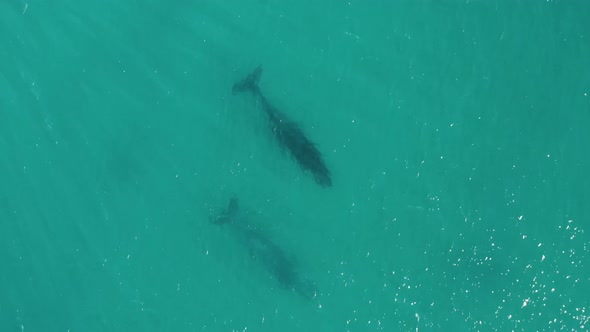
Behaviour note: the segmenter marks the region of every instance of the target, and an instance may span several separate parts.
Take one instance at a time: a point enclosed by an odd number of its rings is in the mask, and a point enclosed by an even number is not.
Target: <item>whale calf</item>
[[[289,119],[272,105],[269,102],[262,93],[258,85],[262,72],[262,67],[258,66],[255,70],[242,80],[234,84],[231,91],[234,95],[240,92],[249,92],[253,94],[270,120],[271,129],[281,146],[288,148],[292,155],[303,169],[311,171],[316,182],[323,187],[328,187],[332,186],[332,182],[330,172],[325,164],[321,154],[314,143],[307,138],[297,124]]]
[[[269,238],[267,234],[252,225],[239,210],[237,197],[232,197],[227,208],[218,215],[211,218],[211,223],[219,225],[225,225],[232,230],[247,249],[252,259],[260,263],[279,284],[282,288],[294,291],[306,299],[313,299],[317,293],[314,283],[307,279],[302,277],[296,270],[296,265],[286,252],[277,244]]]

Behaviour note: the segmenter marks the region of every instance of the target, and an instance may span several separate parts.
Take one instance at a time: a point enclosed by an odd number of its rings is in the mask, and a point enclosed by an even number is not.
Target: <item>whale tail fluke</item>
[[[228,205],[228,208],[221,213],[221,214],[211,218],[211,223],[221,225],[221,224],[232,223],[236,217],[239,208],[238,205],[238,201],[236,197],[232,196]]]
[[[257,68],[244,79],[234,84],[232,88],[232,92],[234,95],[240,92],[249,91],[253,91],[258,89],[258,83],[260,79],[262,72],[262,67],[260,64]]]

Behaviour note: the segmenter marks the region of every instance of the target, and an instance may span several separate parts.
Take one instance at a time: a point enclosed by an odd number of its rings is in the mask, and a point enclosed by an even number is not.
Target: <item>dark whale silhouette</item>
[[[288,257],[289,255],[263,232],[259,229],[248,223],[250,220],[245,220],[244,215],[239,211],[237,198],[232,197],[227,208],[220,214],[212,218],[211,223],[219,225],[227,225],[247,248],[251,257],[262,264],[266,269],[278,282],[282,288],[294,291],[307,299],[313,299],[317,293],[313,282],[300,276],[295,267],[295,263]]]
[[[272,130],[281,145],[288,148],[295,159],[304,170],[308,170],[312,172],[316,182],[323,187],[330,187],[332,183],[330,172],[326,166],[320,153],[313,142],[308,139],[296,123],[290,120],[282,113],[269,103],[265,96],[261,92],[258,85],[262,72],[262,67],[258,66],[255,70],[244,79],[233,85],[232,92],[234,95],[239,92],[251,92],[260,104],[269,118]]]

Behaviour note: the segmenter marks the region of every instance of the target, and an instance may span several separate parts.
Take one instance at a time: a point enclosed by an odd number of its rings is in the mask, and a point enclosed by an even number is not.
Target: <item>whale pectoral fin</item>
[[[210,218],[210,222],[214,224],[220,225],[225,224],[231,221],[231,220],[227,215],[223,214],[223,215],[214,216]]]
[[[251,90],[258,89],[258,83],[260,79],[262,72],[262,67],[260,64],[257,68],[244,79],[234,84],[232,88],[232,94],[237,94],[235,93]]]

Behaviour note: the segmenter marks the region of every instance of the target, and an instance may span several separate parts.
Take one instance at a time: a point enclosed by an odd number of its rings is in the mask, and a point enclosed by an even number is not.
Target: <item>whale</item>
[[[262,66],[259,66],[247,76],[233,85],[232,90],[233,95],[243,92],[249,92],[256,98],[257,102],[268,117],[272,131],[281,146],[288,149],[301,168],[312,173],[316,183],[323,187],[331,187],[332,183],[331,174],[324,161],[322,155],[313,142],[307,138],[303,131],[295,122],[291,120],[268,101],[261,91],[258,84],[262,73]]]
[[[220,213],[211,217],[210,222],[217,225],[222,225],[235,234],[235,235],[248,251],[250,258],[262,265],[272,278],[276,280],[282,289],[292,291],[300,295],[304,298],[310,300],[316,297],[317,291],[313,282],[308,279],[301,276],[291,255],[285,251],[282,247],[270,238],[268,234],[255,225],[247,218],[247,214],[240,211],[237,198],[234,195],[230,200],[227,207]]]

